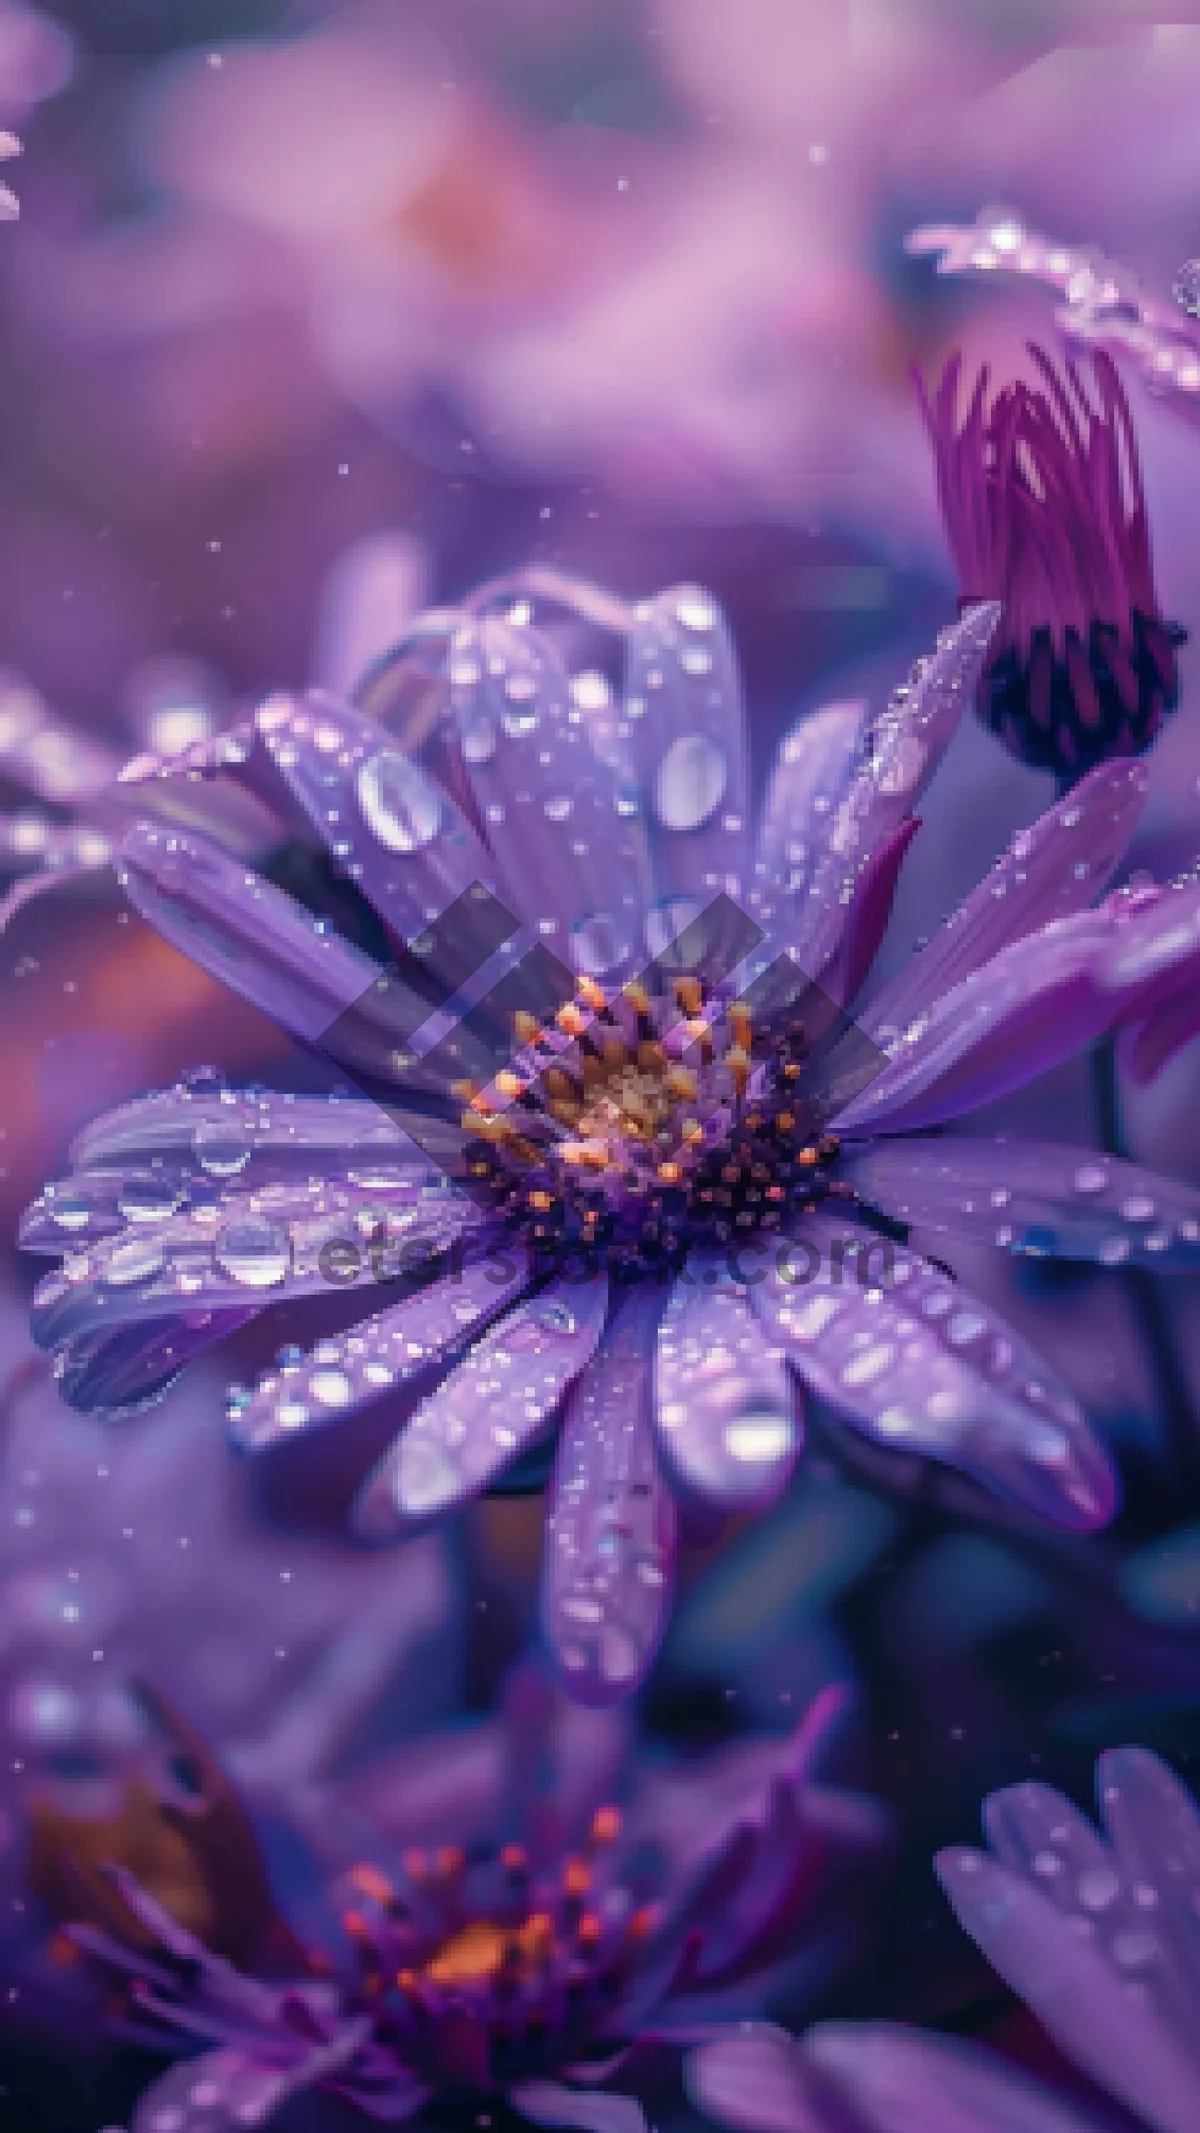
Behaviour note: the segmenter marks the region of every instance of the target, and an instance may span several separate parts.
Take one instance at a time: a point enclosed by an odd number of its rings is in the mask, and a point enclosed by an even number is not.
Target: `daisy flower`
[[[602,1703],[630,1694],[649,1669],[669,1611],[679,1505],[745,1513],[777,1500],[802,1450],[804,1385],[873,1439],[954,1465],[1029,1511],[1078,1530],[1103,1525],[1116,1503],[1113,1471],[1070,1391],[1013,1330],[902,1239],[908,1229],[1115,1265],[1194,1266],[1200,1256],[1200,1193],[1081,1149],[940,1137],[939,1128],[1047,1069],[1138,1008],[1200,920],[1200,883],[1104,894],[1138,816],[1145,781],[1137,763],[1102,764],[1015,842],[972,896],[851,1023],[915,825],[911,810],[973,696],[999,611],[971,608],[872,722],[843,705],[804,718],[785,742],[754,819],[746,728],[731,637],[711,597],[685,586],[629,608],[594,588],[528,576],[422,621],[372,688],[387,719],[321,696],[270,699],[241,729],[126,791],[141,816],[121,845],[120,875],[136,908],[171,941],[354,1080],[360,1095],[239,1092],[203,1076],[100,1117],[75,1143],[72,1176],[47,1188],[23,1225],[28,1249],[66,1255],[36,1291],[32,1324],[72,1405],[113,1411],[146,1403],[202,1349],[278,1300],[331,1294],[382,1306],[232,1397],[233,1437],[253,1452],[389,1400],[398,1433],[357,1498],[357,1532],[376,1541],[417,1533],[552,1450],[543,1613],[549,1643],[573,1695]],[[218,840],[253,817],[272,825],[274,855],[257,871]],[[624,658],[621,680],[577,661],[581,624],[606,626]],[[308,905],[276,886],[280,850]]]

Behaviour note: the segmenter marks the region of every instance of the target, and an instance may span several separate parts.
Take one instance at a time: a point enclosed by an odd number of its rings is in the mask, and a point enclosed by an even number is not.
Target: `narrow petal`
[[[1118,1041],[1118,1059],[1121,1070],[1138,1086],[1146,1086],[1189,1044],[1200,1034],[1200,988],[1193,985],[1182,990],[1153,1011],[1147,1019],[1122,1027]]]
[[[944,1123],[1021,1086],[1093,1040],[1112,1023],[1116,1007],[1097,976],[1110,949],[1114,922],[1106,909],[1061,920],[1002,952],[922,1012],[891,1047],[891,1063],[832,1121],[839,1132],[893,1133]]]
[[[37,1345],[59,1352],[64,1395],[83,1406],[123,1405],[176,1371],[181,1361],[268,1303],[427,1273],[430,1263],[480,1218],[472,1202],[443,1184],[423,1189],[398,1211],[360,1191],[311,1189],[313,1205],[304,1213],[271,1203],[270,1193],[231,1195],[212,1204],[195,1204],[151,1228],[133,1225],[74,1254],[40,1283],[33,1300],[30,1326]],[[119,1401],[107,1381],[111,1376],[126,1389]]]
[[[1164,1985],[1171,1984],[1176,2025],[1195,2043],[1194,2012],[1200,2001],[1200,1948],[1195,1925],[1200,1912],[1200,1818],[1194,1799],[1164,1762],[1139,1746],[1117,1748],[1101,1757],[1097,1769],[1097,1795],[1104,1823],[1114,1848],[1123,1880],[1131,1887],[1144,1925],[1148,1911],[1164,1946]],[[1148,1890],[1157,1900],[1149,1903]]]
[[[603,978],[628,976],[642,955],[641,927],[647,884],[633,808],[626,808],[613,769],[593,750],[581,711],[573,702],[566,669],[551,639],[530,626],[490,616],[463,625],[450,649],[449,674],[461,772],[492,857],[502,871],[502,885],[526,923],[572,968]]]
[[[939,1879],[961,1925],[1005,1982],[1025,2001],[1062,2050],[1093,2079],[1126,2104],[1157,2133],[1193,2133],[1200,2113],[1200,2063],[1163,2022],[1152,2002],[1129,1989],[1137,1982],[1138,1956],[1133,1944],[1125,1949],[1128,1960],[1120,1973],[1094,1938],[1016,1874],[982,1853],[953,1849],[939,1855],[936,1865]]]
[[[1014,942],[1096,901],[1123,856],[1142,809],[1148,775],[1141,763],[1111,762],[1096,766],[1071,792],[1015,838],[1007,851],[925,947],[919,950],[858,1019],[869,1035],[882,1045],[898,1038],[922,1010]]]
[[[759,827],[747,908],[772,937],[793,925],[825,843],[829,825],[851,775],[867,709],[864,701],[830,703],[798,721],[782,744],[767,789]]]
[[[473,1264],[461,1265],[382,1312],[356,1323],[346,1334],[320,1343],[304,1360],[262,1378],[244,1404],[235,1407],[231,1428],[232,1440],[243,1449],[258,1451],[284,1439],[343,1419],[423,1374],[438,1358],[463,1345],[522,1293],[531,1278],[525,1253],[498,1248]]]
[[[508,2101],[521,2116],[540,2126],[580,2128],[582,2133],[646,2133],[647,2122],[642,2107],[633,2097],[595,2091],[572,2089],[551,2081],[534,2081],[517,2085],[508,2091]]]
[[[381,974],[378,966],[333,931],[328,931],[294,900],[196,834],[139,823],[124,839],[119,854],[119,878],[140,914],[176,948],[269,1017],[306,1041],[318,1041],[331,1024],[369,991]]]
[[[599,1274],[581,1282],[557,1278],[511,1312],[478,1343],[412,1417],[399,1440],[368,1479],[358,1500],[354,1521],[365,1538],[384,1540],[443,1516],[484,1489],[543,1432],[568,1385],[586,1365],[603,1331],[608,1299],[607,1277]]]
[[[708,2117],[741,2133],[858,2133],[844,2121],[840,2126],[826,2114],[797,2042],[785,2032],[762,2024],[746,2024],[745,2034],[705,2044],[688,2055],[684,2072],[686,2090],[692,2103]]]
[[[917,666],[908,684],[897,691],[869,737],[867,750],[828,828],[825,845],[801,904],[793,937],[786,944],[803,971],[817,979],[836,951],[859,877],[879,844],[898,827],[932,774],[970,701],[1000,611],[997,603],[983,603],[968,610],[956,626],[941,633],[935,653]]]
[[[1070,1393],[1010,1327],[931,1264],[816,1211],[806,1217],[787,1256],[780,1253],[750,1295],[773,1337],[783,1342],[794,1368],[856,1427],[881,1443],[919,1452],[961,1469],[1000,1494],[1065,1527],[1092,1529],[1111,1518],[1116,1498],[1116,1476]]]
[[[1023,2072],[985,2050],[957,2039],[879,2023],[820,2023],[806,2034],[801,2051],[812,2070],[826,2077],[854,2116],[846,2125],[851,2133],[932,2133],[1101,2133],[1093,2118],[1033,2082]],[[842,2133],[835,2114],[822,2122],[822,2133]]]
[[[651,1425],[651,1379],[656,1298],[635,1293],[620,1307],[600,1349],[575,1386],[568,1403],[549,1498],[542,1605],[544,1631],[573,1701],[602,1706],[629,1696],[648,1674],[668,1619],[674,1578],[676,1519],[674,1503],[659,1467]]]
[[[670,588],[635,608],[628,644],[624,710],[629,729],[628,762],[635,793],[647,813],[654,878],[655,911],[646,947],[655,955],[721,890],[737,900],[746,882],[749,798],[748,743],[738,664],[727,622],[710,595],[695,586]]]
[[[731,1281],[727,1257],[706,1252],[692,1254],[681,1280],[675,1284],[657,1336],[654,1417],[661,1457],[677,1486],[728,1512],[764,1507],[777,1499],[790,1477],[803,1440],[800,1404],[781,1360],[749,1306],[741,1285]]]
[[[324,1174],[331,1159],[363,1157],[364,1169],[383,1158],[400,1159],[432,1175],[435,1166],[409,1141],[386,1109],[367,1100],[336,1095],[311,1097],[284,1092],[254,1092],[210,1087],[213,1077],[200,1076],[111,1110],[88,1123],[71,1146],[71,1160],[81,1170],[92,1166],[179,1161],[219,1177],[247,1173],[251,1164],[313,1166]]]
[[[848,1150],[838,1172],[867,1202],[919,1229],[955,1235],[1016,1252],[1093,1261],[1108,1265],[1139,1264],[1161,1268],[1200,1266],[1200,1190],[1123,1160],[1078,1149],[1037,1142],[915,1137]]]
[[[477,835],[458,808],[427,772],[395,746],[374,719],[315,692],[301,700],[274,697],[258,710],[256,724],[272,760],[300,807],[343,871],[359,885],[381,917],[403,939],[410,940],[476,882],[492,887],[493,868]]]

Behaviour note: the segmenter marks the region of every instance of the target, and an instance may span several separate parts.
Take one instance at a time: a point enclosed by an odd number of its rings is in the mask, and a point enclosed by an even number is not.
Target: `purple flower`
[[[1028,2005],[1060,2050],[1091,2083],[1123,2104],[1153,2133],[1191,2133],[1200,2121],[1200,1953],[1196,1944],[1200,1900],[1200,1817],[1191,1796],[1157,1756],[1132,1745],[1103,1755],[1096,1771],[1101,1832],[1051,1788],[1029,1782],[991,1796],[984,1811],[990,1850],[952,1849],[938,1858],[938,1874],[960,1921],[1011,1989]],[[753,2133],[903,2133],[917,2124],[926,2133],[1085,2133],[1098,2122],[982,2050],[916,2031],[880,2025],[820,2025],[799,2043],[779,2031],[758,2028],[702,2048],[688,2067],[693,2094],[710,2116]]]
[[[1102,349],[1094,354],[1095,402],[1071,361],[1061,377],[1041,349],[1033,349],[1046,389],[1010,382],[988,403],[989,370],[980,370],[962,426],[956,416],[961,357],[948,361],[933,399],[918,385],[934,451],[940,506],[965,600],[999,599],[1003,611],[978,692],[979,715],[1014,755],[1071,779],[1106,758],[1141,754],[1179,699],[1176,650],[1186,632],[1162,619],[1156,595],[1137,447],[1129,409],[1113,363]]]
[[[68,1256],[37,1290],[32,1321],[73,1405],[111,1410],[146,1402],[200,1350],[271,1303],[394,1282],[378,1310],[233,1398],[234,1439],[254,1451],[390,1399],[400,1433],[360,1492],[356,1526],[368,1538],[402,1537],[442,1519],[557,1436],[543,1613],[549,1641],[573,1695],[602,1703],[630,1694],[650,1666],[669,1608],[678,1500],[730,1514],[769,1505],[788,1483],[804,1434],[794,1373],[873,1439],[955,1465],[1035,1513],[1086,1530],[1111,1516],[1116,1483],[1070,1392],[1012,1329],[894,1234],[897,1224],[1017,1251],[1167,1267],[1200,1258],[1200,1194],[1120,1161],[1059,1147],[939,1138],[934,1130],[1053,1066],[1153,996],[1167,966],[1197,952],[1200,882],[1102,895],[1138,818],[1145,780],[1137,764],[1103,764],[1017,841],[944,928],[849,1022],[885,922],[915,803],[971,699],[997,610],[970,610],[865,731],[858,707],[834,706],[801,721],[782,749],[751,837],[748,750],[733,647],[709,596],[678,587],[629,611],[607,594],[554,579],[558,621],[535,627],[532,602],[552,608],[543,579],[525,579],[419,624],[374,694],[409,721],[409,753],[380,720],[321,696],[274,699],[212,751],[130,790],[143,819],[122,846],[122,875],[134,904],[165,936],[380,1098],[242,1093],[199,1079],[101,1117],[74,1146],[75,1175],[47,1189],[25,1220],[25,1246]],[[253,834],[276,853],[286,824],[289,871],[377,950],[373,954],[245,863]],[[624,642],[624,693],[579,654],[580,623],[601,620]],[[238,857],[190,825],[200,819],[234,842]]]
[[[701,2035],[710,2010],[727,2014],[784,1964],[793,1975],[799,1934],[829,1835],[858,1844],[878,1834],[872,1811],[810,1786],[810,1772],[843,1695],[825,1690],[792,1737],[771,1747],[765,1783],[719,1817],[710,1809],[702,1848],[652,1842],[654,1800],[634,1790],[626,1812],[542,1770],[555,1710],[528,1676],[511,1703],[493,1815],[502,1800],[513,1818],[504,1841],[481,1841],[470,1814],[470,1849],[461,1842],[455,1812],[478,1786],[476,1742],[446,1760],[441,1842],[391,1856],[382,1838],[328,1892],[341,1929],[333,1957],[315,1950],[309,1971],[280,1984],[246,1976],[208,1951],[125,1873],[110,1869],[104,1931],[77,1926],[77,1943],[126,1982],[128,2013],[138,2033],[168,2052],[210,2046],[154,2083],[135,2114],[134,2133],[198,2133],[262,2122],[299,2091],[329,2089],[373,2119],[398,2123],[430,2101],[502,2096],[534,2123],[611,2127],[618,2104],[595,2093],[639,2042]],[[708,1774],[691,1774],[690,1790],[704,1792]],[[624,2103],[630,2126],[641,2122],[635,2104]]]

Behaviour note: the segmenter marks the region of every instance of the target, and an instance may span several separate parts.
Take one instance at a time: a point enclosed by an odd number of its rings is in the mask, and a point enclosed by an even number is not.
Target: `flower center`
[[[637,983],[610,997],[588,978],[548,1026],[517,1014],[518,1057],[487,1088],[458,1084],[468,1142],[462,1181],[518,1227],[536,1250],[591,1248],[618,1277],[670,1271],[698,1244],[732,1244],[758,1229],[779,1228],[791,1212],[837,1190],[829,1177],[841,1144],[822,1130],[817,1104],[804,1091],[809,1045],[800,1022],[757,1027],[746,1003],[706,994],[701,979],[686,978],[655,998]]]

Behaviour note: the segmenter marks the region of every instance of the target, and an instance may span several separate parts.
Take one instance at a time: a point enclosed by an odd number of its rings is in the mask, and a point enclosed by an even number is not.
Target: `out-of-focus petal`
[[[443,1516],[484,1489],[543,1431],[567,1386],[588,1363],[603,1330],[608,1298],[608,1276],[599,1275],[582,1282],[553,1278],[537,1296],[515,1308],[477,1344],[411,1418],[399,1440],[368,1479],[358,1499],[354,1521],[365,1538],[386,1539]]]
[[[582,2133],[645,2133],[647,2121],[641,2105],[634,2097],[595,2090],[572,2089],[555,2082],[537,2081],[518,2084],[508,2091],[508,2100],[522,2117],[540,2126],[580,2128]]]
[[[850,2133],[926,2133],[1101,2133],[1092,2117],[1032,2082],[1025,2074],[982,2049],[957,2039],[879,2023],[822,2023],[807,2032],[800,2050],[812,2070],[829,2081],[828,2116],[819,2121],[823,2133],[842,2133],[839,2106],[855,2114],[844,2124]]]
[[[1009,1250],[1045,1256],[1094,1260],[1106,1265],[1141,1264],[1157,1267],[1191,1267],[1200,1264],[1200,1191],[1124,1160],[1079,1149],[1028,1141],[912,1137],[847,1151],[839,1172],[869,1203],[919,1229],[950,1234]]]
[[[1195,2048],[1195,2009],[1200,2000],[1200,1947],[1197,1942],[1196,1923],[1200,1901],[1200,1816],[1193,1798],[1161,1758],[1132,1745],[1102,1755],[1097,1766],[1097,1795],[1102,1818],[1115,1850],[1122,1877],[1132,1887],[1138,1908],[1145,1911],[1144,1890],[1155,1891],[1154,1924],[1163,1941],[1163,1983],[1173,1989],[1177,2026]]]
[[[1153,2000],[1133,1990],[1156,1937],[1151,1924],[1123,1944],[1119,1936],[1111,1948],[1095,1932],[1096,1912],[1089,1909],[1086,1886],[1066,1915],[1016,1872],[973,1850],[943,1851],[936,1863],[938,1876],[959,1921],[1006,1983],[1024,2000],[1067,2056],[1159,2133],[1192,2133],[1200,2110],[1200,2062],[1163,2021]],[[1080,1917],[1087,1918],[1092,1930],[1080,1930]]]
[[[854,2133],[850,2126],[838,2127],[825,2110],[798,2043],[785,2032],[767,2025],[746,2023],[743,2034],[702,2045],[687,2057],[684,2080],[691,2101],[707,2116],[739,2133]]]
[[[1006,852],[925,947],[919,950],[858,1018],[866,1033],[881,1045],[899,1037],[919,1013],[1015,941],[1096,901],[1125,852],[1140,814],[1146,789],[1146,771],[1140,763],[1112,762],[1097,766],[1032,826],[1019,832]]]
[[[678,1487],[728,1512],[767,1506],[779,1496],[789,1479],[803,1441],[802,1408],[779,1357],[729,1273],[728,1259],[715,1252],[696,1252],[689,1259],[683,1275],[675,1284],[658,1332],[655,1371],[654,1417],[658,1444],[668,1471]]]
[[[569,1400],[556,1459],[547,1514],[542,1617],[547,1638],[573,1699],[598,1706],[626,1697],[648,1673],[665,1627],[673,1592],[676,1522],[674,1502],[660,1470],[651,1425],[653,1341],[659,1302],[645,1292],[628,1297]]]
[[[815,1211],[806,1217],[790,1246],[769,1262],[764,1279],[751,1288],[753,1303],[801,1376],[856,1426],[881,1443],[917,1451],[961,1469],[1007,1498],[1066,1527],[1090,1529],[1106,1523],[1116,1504],[1116,1480],[1108,1460],[1069,1392],[1012,1329],[928,1262]]]

